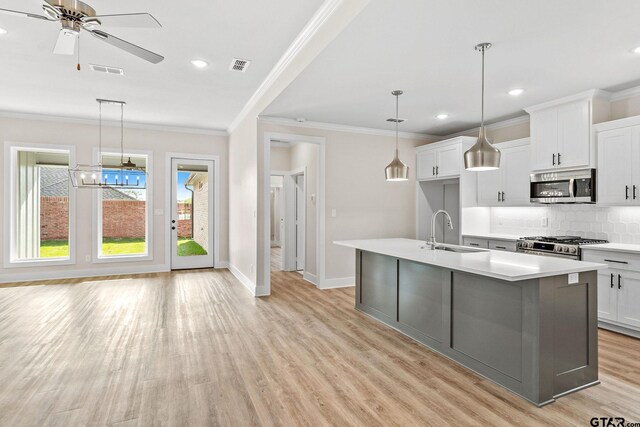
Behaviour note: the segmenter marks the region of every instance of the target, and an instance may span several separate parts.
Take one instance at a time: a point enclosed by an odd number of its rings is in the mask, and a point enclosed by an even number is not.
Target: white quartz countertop
[[[335,241],[334,244],[357,249],[450,269],[508,281],[516,281],[561,275],[572,273],[590,271],[607,268],[605,264],[577,261],[558,258],[502,251],[486,250],[480,252],[466,253],[460,253],[438,250],[422,249],[425,245],[425,241],[399,238],[376,239],[341,241]]]
[[[629,253],[640,253],[640,245],[634,244],[612,243],[605,243],[601,244],[593,244],[582,246],[581,251],[587,250],[610,251]]]
[[[516,241],[522,238],[523,236],[512,235],[508,234],[490,233],[484,233],[478,234],[470,233],[472,234],[464,233],[461,237],[479,238],[491,240]]]

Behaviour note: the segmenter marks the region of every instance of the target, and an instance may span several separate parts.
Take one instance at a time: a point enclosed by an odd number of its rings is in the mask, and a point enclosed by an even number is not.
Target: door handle
[[[172,223],[175,224],[176,222],[176,220],[172,220]]]
[[[177,228],[174,226],[172,226],[171,229],[174,230]]]
[[[557,157],[557,161],[558,165],[561,165],[561,153],[558,153]]]
[[[621,276],[622,275],[618,274],[618,289],[621,289]]]
[[[611,280],[610,284],[611,288],[614,288],[614,274],[612,273],[609,275],[611,276]]]
[[[556,161],[555,157],[556,159],[556,155],[554,152],[553,156],[552,165],[554,166],[556,165]]]
[[[629,187],[627,184],[625,187],[625,199],[628,200],[629,198]]]
[[[501,201],[504,202],[505,200],[505,193],[503,192],[501,192]]]

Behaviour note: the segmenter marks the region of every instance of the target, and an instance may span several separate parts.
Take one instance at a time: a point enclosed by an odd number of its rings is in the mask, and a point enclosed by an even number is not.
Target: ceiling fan
[[[97,15],[93,8],[80,0],[44,0],[43,9],[44,15],[5,9],[0,8],[0,12],[19,15],[47,21],[57,21],[61,23],[62,27],[54,48],[54,54],[72,55],[75,50],[76,42],[81,29],[87,31],[97,38],[111,45],[126,51],[140,58],[156,64],[162,61],[164,57],[100,30],[101,26],[122,27],[153,28],[160,28],[161,24],[151,15],[147,13],[141,13],[106,15]]]

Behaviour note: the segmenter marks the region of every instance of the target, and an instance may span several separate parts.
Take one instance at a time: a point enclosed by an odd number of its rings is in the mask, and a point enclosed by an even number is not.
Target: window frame
[[[68,154],[69,168],[76,163],[75,153],[76,147],[71,145],[26,143],[10,141],[5,141],[4,148],[4,213],[3,226],[4,236],[10,236],[3,240],[3,258],[5,268],[20,268],[67,265],[76,265],[76,259],[76,190],[69,181],[68,203],[69,215],[69,228],[68,241],[69,253],[67,258],[47,258],[22,260],[14,257],[16,246],[16,211],[15,207],[16,199],[16,179],[17,153],[21,151],[40,152],[63,153]]]
[[[102,198],[99,197],[100,191],[95,191],[93,195],[93,237],[92,262],[97,264],[102,263],[153,261],[153,160],[153,152],[146,150],[139,150],[129,149],[124,152],[124,157],[146,156],[146,171],[147,175],[146,198],[146,221],[145,232],[146,252],[143,254],[119,255],[102,255]],[[110,147],[104,148],[100,154],[98,149],[94,149],[94,164],[101,162],[101,155],[120,155],[120,149]]]

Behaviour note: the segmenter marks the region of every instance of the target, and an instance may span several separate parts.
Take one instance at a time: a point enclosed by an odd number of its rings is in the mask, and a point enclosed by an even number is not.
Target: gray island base
[[[356,249],[356,308],[404,334],[539,406],[551,403],[561,396],[598,384],[597,289],[597,270],[574,273],[570,285],[568,274],[564,274],[520,280],[505,280],[364,250]]]

